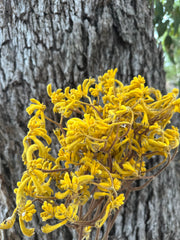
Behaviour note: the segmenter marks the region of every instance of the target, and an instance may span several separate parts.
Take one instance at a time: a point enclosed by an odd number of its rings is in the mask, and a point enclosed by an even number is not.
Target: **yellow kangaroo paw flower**
[[[12,216],[7,218],[7,219],[4,220],[0,225],[0,229],[8,229],[12,227],[13,227],[14,224],[16,219],[17,211],[17,207],[13,212]]]
[[[67,220],[65,220],[55,225],[51,225],[47,224],[41,228],[42,232],[45,233],[49,233],[57,229],[58,228],[59,228],[64,225],[69,221]]]
[[[59,199],[63,199],[68,196],[68,195],[70,192],[70,190],[67,190],[67,191],[63,193],[59,192],[58,191],[55,195],[55,197]]]
[[[19,222],[22,233],[27,236],[30,237],[34,234],[34,228],[26,228],[24,221],[23,222],[22,217],[19,217]]]

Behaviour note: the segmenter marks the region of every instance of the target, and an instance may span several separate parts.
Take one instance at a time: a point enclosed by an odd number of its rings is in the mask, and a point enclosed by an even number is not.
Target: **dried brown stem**
[[[107,206],[109,203],[109,201],[107,201],[102,210],[100,214],[99,215],[97,214],[94,215],[95,217],[91,220],[85,221],[78,221],[77,220],[76,225],[83,226],[88,226],[86,225],[91,226],[95,226],[96,221],[102,218],[102,216],[103,216]],[[99,216],[96,217],[96,215],[97,215]],[[96,211],[97,213],[97,210]]]
[[[88,219],[89,216],[93,211],[95,209],[99,206],[100,206],[100,205],[104,199],[102,198],[97,201],[93,199],[91,201],[91,205],[90,203],[89,209],[85,215],[82,219],[83,221],[87,221],[85,220]]]
[[[130,189],[126,192],[125,197],[125,201],[123,205],[122,204],[118,210],[117,210],[112,219],[110,217],[110,221],[108,225],[107,224],[107,228],[106,231],[102,240],[108,240],[108,237],[109,233],[111,230],[118,215],[121,209],[124,205],[128,198],[130,194],[131,190]]]
[[[60,127],[60,124],[57,122],[53,120],[45,115],[45,119],[46,119],[59,127]]]
[[[101,119],[103,119],[101,114],[96,108],[93,104],[86,103],[84,102],[78,101],[79,103],[90,106],[95,110]]]
[[[95,240],[99,240],[99,237],[100,229],[99,227],[96,231],[96,233]]]
[[[49,121],[53,123],[58,126],[61,130],[65,138],[65,134],[66,135],[61,123],[59,123],[51,119],[45,115],[45,118]]]
[[[78,109],[68,109],[71,111],[75,112],[79,114],[84,115],[84,113]]]
[[[70,171],[70,169],[68,168],[62,168],[58,169],[51,170],[41,169],[37,169],[45,173],[50,173],[57,172],[66,171]]]
[[[78,236],[78,240],[82,240],[83,234],[83,228],[85,227],[81,226],[79,229]]]

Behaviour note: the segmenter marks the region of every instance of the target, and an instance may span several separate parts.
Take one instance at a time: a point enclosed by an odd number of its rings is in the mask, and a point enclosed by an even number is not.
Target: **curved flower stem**
[[[100,205],[104,199],[103,198],[97,201],[93,199],[92,199],[91,203],[89,207],[89,209],[85,215],[82,219],[83,221],[87,221],[85,220],[88,219],[90,214],[93,212],[92,211],[102,205]]]
[[[78,109],[69,109],[69,110],[82,115],[83,117],[84,114],[85,113]]]
[[[108,174],[110,178],[112,187],[112,189],[116,197],[117,197],[117,193],[114,187],[113,179],[110,172],[109,171],[104,165],[100,163],[100,160],[99,162],[96,158],[96,160],[101,166]]]
[[[104,151],[105,153],[105,149],[107,145],[109,137],[111,136],[114,126],[113,125],[110,129],[109,133],[108,134],[104,145],[102,149],[101,148],[102,153]]]
[[[96,233],[95,240],[98,240],[99,238],[100,229],[99,227],[96,231]]]
[[[144,179],[150,179],[154,177],[154,175],[149,175],[151,176],[141,176],[129,178],[126,178],[123,180],[128,181],[134,181]],[[121,190],[122,190],[122,189],[121,188]]]
[[[98,111],[94,105],[87,103],[79,101],[76,101],[84,105],[87,105],[92,107],[97,113],[102,120],[104,118],[102,117],[100,112]]]
[[[78,240],[82,240],[83,234],[83,228],[85,227],[81,226],[79,229],[78,236]]]
[[[57,198],[56,197],[52,197],[40,196],[35,196],[35,199],[39,200],[37,199],[39,199],[43,200],[41,199],[45,200],[43,199],[48,200],[57,200]]]
[[[57,125],[61,130],[64,136],[66,135],[61,123],[59,123],[51,119],[45,115],[45,118],[49,121]],[[62,120],[62,117],[61,118]],[[61,120],[61,122],[62,122],[62,121]]]
[[[124,204],[120,206],[120,207],[116,212],[112,218],[113,219],[109,218],[108,221],[107,228],[102,240],[108,240],[108,236],[111,230],[118,215],[121,209],[124,205],[128,198],[131,192],[130,188],[126,193],[125,196],[125,200]]]
[[[106,208],[109,203],[109,201],[107,201],[103,207],[103,208],[100,214],[98,216],[99,210],[100,208],[101,210],[102,204],[98,207],[95,214],[93,219],[92,220],[82,221],[78,221],[77,220],[76,225],[81,226],[88,226],[86,225],[91,226],[95,226],[96,221],[100,219],[104,214],[104,213],[106,210]]]
[[[78,239],[81,240],[83,236],[83,228],[85,227],[82,226],[81,225],[79,229],[79,233],[78,236],[79,234]],[[79,211],[78,215],[80,220],[82,219],[83,208],[82,204],[81,206],[80,204]]]
[[[68,171],[69,173],[70,169],[68,168],[62,168],[58,169],[51,170],[41,169],[37,169],[39,170],[46,173],[51,173],[55,172]]]
[[[171,158],[169,154],[168,157],[167,161],[169,161],[164,165],[165,166],[161,168],[157,173],[152,176],[152,179],[148,180],[146,183],[141,186],[132,188],[131,190],[134,191],[138,191],[149,185],[151,181],[161,173],[169,164],[174,158],[176,156],[178,149],[177,147],[172,157]]]
[[[112,144],[108,150],[108,152],[109,154],[111,150],[115,144],[118,139],[118,136],[120,124],[119,126],[118,124],[117,129],[116,136]]]
[[[108,141],[106,140],[108,139],[105,139],[95,138],[89,135],[84,134],[83,132],[82,135],[83,136],[84,136],[91,139],[95,141],[104,142]]]
[[[45,115],[45,119],[51,122],[59,127],[60,127],[60,124],[57,122],[53,120]]]

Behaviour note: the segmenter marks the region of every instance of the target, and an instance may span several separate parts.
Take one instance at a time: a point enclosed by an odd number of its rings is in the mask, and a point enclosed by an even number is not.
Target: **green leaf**
[[[174,34],[178,33],[178,29],[180,24],[180,7],[177,6],[174,11],[173,13],[174,25],[173,23],[174,27]]]
[[[169,49],[167,52],[167,53],[169,57],[169,58],[174,65],[176,63],[174,59],[174,53],[173,49]]]
[[[169,14],[171,14],[172,10],[173,10],[174,0],[167,0],[165,4],[164,3],[165,9],[165,11]]]
[[[155,23],[158,23],[162,21],[164,15],[163,4],[158,0],[156,1],[155,12]]]
[[[164,41],[164,46],[165,44],[166,49],[170,49],[171,45],[173,44],[173,40],[172,40],[171,36],[167,35]]]
[[[169,35],[167,35],[164,41],[164,44],[165,48],[170,60],[171,60],[171,62],[175,64],[174,55],[174,43],[172,37]]]
[[[161,22],[159,23],[157,27],[158,36],[160,37],[164,34],[167,29],[167,28],[169,21],[170,20],[165,20],[167,21],[163,23]]]

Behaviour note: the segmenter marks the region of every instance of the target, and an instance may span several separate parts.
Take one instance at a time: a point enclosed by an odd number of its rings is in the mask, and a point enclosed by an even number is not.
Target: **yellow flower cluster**
[[[180,111],[180,99],[176,99],[178,93],[177,88],[163,97],[159,90],[145,86],[145,79],[140,76],[134,78],[129,85],[125,86],[115,78],[117,69],[111,70],[99,77],[97,84],[95,79],[87,79],[75,89],[66,88],[64,92],[60,89],[53,93],[50,84],[47,88],[48,94],[54,106],[53,112],[60,114],[60,121],[56,122],[45,115],[46,106],[34,99],[30,99],[32,103],[27,109],[28,115],[34,113],[28,124],[29,132],[23,141],[24,149],[22,156],[23,161],[26,166],[26,170],[23,175],[15,190],[17,206],[11,217],[7,219],[0,225],[0,229],[7,229],[13,226],[17,213],[23,234],[33,236],[34,228],[26,228],[25,223],[32,220],[33,215],[36,211],[33,202],[37,201],[42,204],[42,211],[40,215],[43,221],[50,219],[56,219],[57,223],[53,225],[47,224],[41,228],[44,233],[48,233],[66,224],[76,229],[79,234],[79,239],[88,239],[93,227],[100,229],[107,220],[108,226],[106,236],[113,224],[115,217],[126,200],[131,191],[142,189],[167,166],[174,156],[179,143],[179,136],[178,129],[174,127],[167,128],[174,113]],[[52,141],[46,129],[46,120],[56,125],[54,132],[60,145],[60,149],[57,157],[53,157],[49,146]],[[154,155],[162,156],[157,163],[153,162],[153,167],[148,168],[148,163]],[[135,187],[135,181],[141,179],[145,181],[141,187]],[[97,230],[97,239],[100,230]]]

